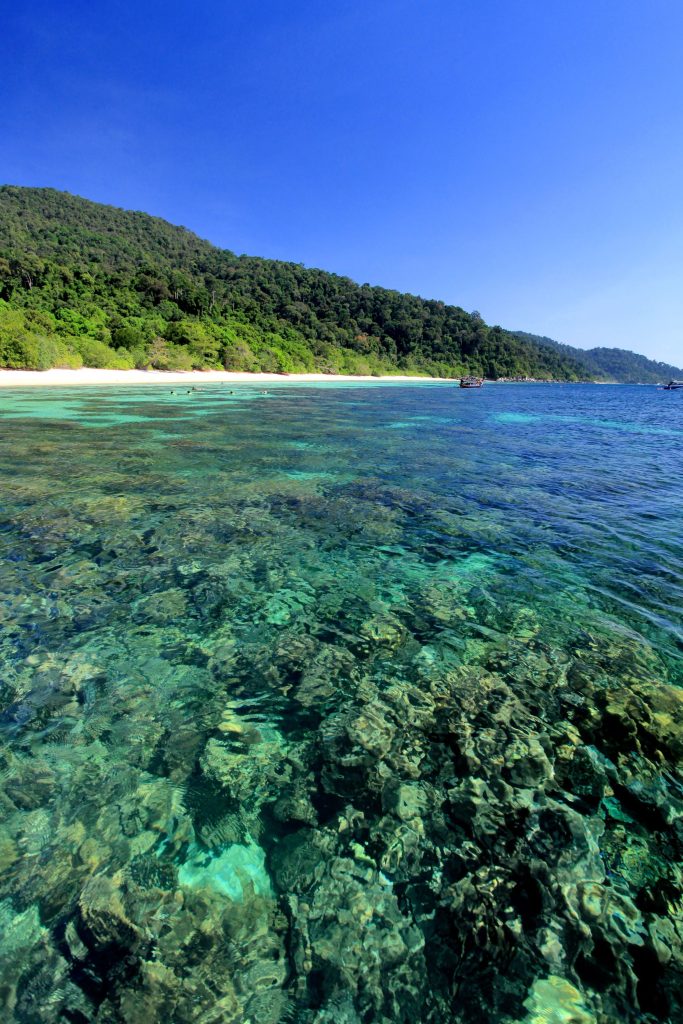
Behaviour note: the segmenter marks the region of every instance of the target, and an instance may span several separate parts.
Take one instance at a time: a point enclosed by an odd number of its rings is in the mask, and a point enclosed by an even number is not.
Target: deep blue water
[[[492,385],[470,392],[447,385],[254,385],[0,392],[0,619],[0,771],[4,783],[0,837],[0,999],[7,1021],[303,1022],[310,1024],[671,1021],[681,1020],[681,892],[683,609],[683,394],[629,386]]]

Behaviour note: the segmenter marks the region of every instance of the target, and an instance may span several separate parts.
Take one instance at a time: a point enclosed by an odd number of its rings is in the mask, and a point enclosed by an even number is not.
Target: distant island
[[[582,350],[553,340],[549,338],[516,330],[515,334],[518,338],[548,347],[571,358],[579,360],[585,367],[587,374],[594,379],[622,383],[657,383],[683,376],[683,370],[673,365],[651,359],[631,351],[613,347],[597,347],[587,350]]]
[[[573,381],[599,379],[620,382],[652,382],[683,375],[683,370],[619,349],[596,348],[587,352],[540,336],[487,325],[479,314],[438,301],[355,282],[351,279],[297,264],[234,254],[203,240],[188,230],[143,213],[121,210],[50,189],[1,186],[0,191],[0,367],[40,370],[54,367],[177,370],[207,369],[251,372],[450,377],[469,375],[491,378]]]

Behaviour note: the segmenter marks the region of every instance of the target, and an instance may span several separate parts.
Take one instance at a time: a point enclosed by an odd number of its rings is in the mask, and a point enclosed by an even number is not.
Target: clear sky
[[[479,310],[488,322],[543,334],[581,346],[617,345],[683,365],[683,3],[678,0],[238,0],[93,2],[32,0],[29,4],[4,5],[0,43],[0,177],[6,183],[51,186],[107,203],[158,214],[234,251],[287,259]]]

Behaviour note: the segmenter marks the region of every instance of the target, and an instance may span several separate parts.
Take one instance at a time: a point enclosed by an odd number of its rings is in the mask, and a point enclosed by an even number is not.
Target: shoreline
[[[447,384],[458,386],[460,377],[442,378],[394,374],[378,376],[316,373],[265,373],[207,370],[178,371],[101,369],[82,367],[78,369],[53,368],[43,371],[0,368],[0,389],[46,387],[117,386],[139,385],[150,386],[225,384],[271,384],[370,383]],[[486,379],[486,385],[519,384],[590,384],[613,385],[617,382],[603,381],[575,381]]]
[[[348,382],[366,382],[457,383],[458,378],[439,378],[390,375],[380,377],[313,373],[309,374],[299,373],[285,374],[226,371],[196,371],[124,370],[80,368],[76,369],[22,370],[0,369],[0,388],[53,386],[58,387],[115,385],[157,385],[227,383],[248,383],[252,384],[293,382],[297,383]]]

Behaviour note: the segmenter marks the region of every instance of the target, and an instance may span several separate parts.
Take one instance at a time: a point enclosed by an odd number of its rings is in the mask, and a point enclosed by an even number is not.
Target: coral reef
[[[249,401],[199,397],[191,418],[174,423],[171,397],[146,398],[135,420],[114,422],[130,403],[112,393],[97,402],[81,396],[82,417],[51,424],[15,417],[0,459],[12,487],[0,530],[0,668],[0,1014],[5,1021],[86,1024],[402,1024],[675,1024],[683,1018],[683,832],[681,659],[661,607],[673,608],[676,584],[640,563],[617,566],[624,581],[644,575],[642,617],[602,585],[620,557],[586,518],[580,533],[540,442],[523,484],[518,477],[516,441],[484,452],[475,438],[449,461],[448,414],[439,404],[429,446],[409,399],[389,442],[376,409],[349,391],[287,405],[274,394],[266,420],[249,418]],[[529,511],[542,507],[556,525],[554,537]],[[364,456],[363,431],[374,432],[376,456]],[[396,399],[379,408],[397,421]],[[312,429],[326,443],[303,442]]]

